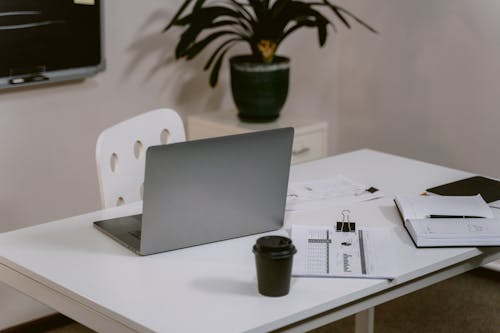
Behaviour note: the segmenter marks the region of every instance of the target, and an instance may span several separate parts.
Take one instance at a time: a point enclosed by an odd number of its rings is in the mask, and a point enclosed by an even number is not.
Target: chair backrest
[[[96,159],[102,209],[142,200],[144,178],[146,149],[151,146],[185,141],[185,132],[182,120],[176,112],[170,109],[158,109],[137,116],[117,124],[103,131],[99,136],[96,146]]]

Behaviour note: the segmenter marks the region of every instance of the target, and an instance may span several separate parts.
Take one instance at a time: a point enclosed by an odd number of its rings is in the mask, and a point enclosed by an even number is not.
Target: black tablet
[[[481,194],[484,200],[488,203],[500,200],[500,181],[480,176],[472,177],[445,184],[435,187],[427,189],[427,192],[440,195],[455,196],[465,196]]]

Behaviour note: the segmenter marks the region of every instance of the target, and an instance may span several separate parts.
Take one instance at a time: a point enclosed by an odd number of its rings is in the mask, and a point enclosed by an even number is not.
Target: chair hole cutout
[[[144,183],[142,183],[140,187],[140,197],[142,201],[144,194]]]
[[[117,170],[119,159],[117,154],[115,153],[113,153],[110,158],[110,167],[112,172],[115,172]]]
[[[123,197],[120,197],[117,199],[116,206],[120,206],[126,203],[125,202],[125,201]]]
[[[170,134],[169,130],[165,129],[164,128],[160,134],[160,138],[161,144],[167,144],[169,141]]]
[[[144,147],[143,143],[139,140],[137,140],[134,144],[134,155],[136,159],[138,159],[142,156],[144,148]]]

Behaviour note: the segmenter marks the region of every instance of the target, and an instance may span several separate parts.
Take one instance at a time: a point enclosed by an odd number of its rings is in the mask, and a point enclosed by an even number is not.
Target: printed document
[[[286,210],[290,211],[303,210],[314,208],[321,208],[326,206],[347,205],[357,202],[372,200],[383,196],[382,192],[370,186],[359,184],[348,178],[338,174],[335,178],[317,181],[303,182],[290,184],[288,190],[286,206]]]
[[[387,242],[390,237],[388,229],[362,229],[351,232],[336,232],[333,226],[314,226],[292,225],[291,238],[297,249],[297,253],[294,258],[292,276],[333,277],[374,278],[390,279],[395,278],[393,254],[390,246]]]

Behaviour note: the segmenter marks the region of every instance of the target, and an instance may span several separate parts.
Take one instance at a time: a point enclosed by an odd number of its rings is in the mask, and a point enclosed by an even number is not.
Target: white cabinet
[[[248,123],[240,121],[235,112],[208,112],[188,116],[187,121],[187,135],[189,140],[245,133],[255,131],[286,127],[293,127],[295,130],[293,149],[292,163],[299,163],[321,158],[327,157],[327,133],[328,127],[326,122],[308,117],[291,114],[282,113],[278,119],[272,122],[266,123]]]

